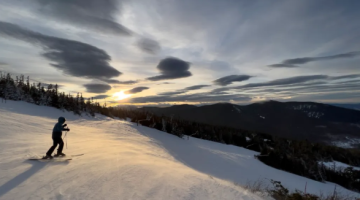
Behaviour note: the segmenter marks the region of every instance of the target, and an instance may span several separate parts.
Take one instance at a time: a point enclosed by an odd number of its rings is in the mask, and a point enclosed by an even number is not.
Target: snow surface
[[[330,169],[335,169],[335,171],[342,171],[346,168],[349,167],[353,167],[354,170],[360,170],[360,167],[351,166],[347,164],[337,161],[332,161],[334,162],[320,162],[320,164],[322,164],[326,167]]]
[[[99,115],[94,118],[76,116],[69,112],[64,112],[55,108],[38,106],[22,102],[8,101],[0,104],[0,199],[6,200],[17,199],[128,199],[136,200],[145,199],[169,199],[173,200],[212,199],[242,199],[249,200],[262,198],[243,189],[237,185],[261,179],[272,179],[280,181],[291,190],[297,189],[302,190],[307,182],[307,191],[313,193],[325,192],[329,194],[333,191],[335,184],[317,182],[309,179],[272,168],[253,158],[257,152],[234,146],[193,138],[186,140],[151,128],[139,126],[126,121],[116,120]],[[64,153],[69,155],[85,154],[67,162],[48,162],[28,161],[27,158],[43,155],[52,144],[51,131],[59,116],[64,116],[71,131],[67,135],[68,149],[64,148]],[[360,195],[337,186],[340,192]]]
[[[354,138],[344,137],[346,138],[341,140],[335,141],[331,141],[332,145],[334,145],[338,147],[345,148],[353,148],[359,145],[360,143],[360,138]]]

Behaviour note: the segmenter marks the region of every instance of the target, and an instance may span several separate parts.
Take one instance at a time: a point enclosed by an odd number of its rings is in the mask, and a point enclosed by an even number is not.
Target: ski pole
[[[66,150],[67,148],[67,137],[66,137],[68,132],[67,130],[65,134],[66,140]]]
[[[66,137],[68,131],[66,131],[64,138],[65,140],[66,138],[65,142],[66,144],[66,148],[67,150],[67,138]]]

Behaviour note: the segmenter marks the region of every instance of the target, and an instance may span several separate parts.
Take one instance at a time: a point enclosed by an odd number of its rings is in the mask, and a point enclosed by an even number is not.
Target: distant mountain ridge
[[[266,101],[268,102],[256,103],[244,106],[236,105],[228,103],[221,103],[210,105],[200,106],[186,105],[177,105],[165,108],[151,107],[144,107],[140,109],[160,115],[172,116],[176,118],[205,123],[214,125],[218,125],[261,132],[294,139],[307,139],[313,141],[339,141],[347,137],[354,138],[352,137],[360,138],[360,111],[348,109],[326,104],[310,102],[288,102]]]
[[[356,104],[331,104],[331,105],[344,108],[358,110],[360,111],[360,103]]]

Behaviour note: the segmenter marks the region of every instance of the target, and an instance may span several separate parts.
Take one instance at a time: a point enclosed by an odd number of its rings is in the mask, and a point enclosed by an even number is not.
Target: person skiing
[[[53,143],[53,147],[52,145],[48,151],[47,150],[46,156],[43,157],[43,159],[51,159],[53,158],[52,154],[58,144],[59,144],[59,148],[58,149],[57,154],[53,155],[55,156],[53,157],[64,156],[66,155],[62,152],[64,144],[64,143],[62,139],[62,131],[70,131],[70,129],[68,128],[64,128],[68,125],[63,123],[65,123],[66,119],[63,117],[59,117],[58,119],[58,123],[56,123],[53,129],[52,135]]]

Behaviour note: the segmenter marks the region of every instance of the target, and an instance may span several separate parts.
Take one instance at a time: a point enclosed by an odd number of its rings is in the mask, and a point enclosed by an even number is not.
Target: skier
[[[47,151],[46,156],[43,157],[43,159],[52,159],[53,157],[51,154],[52,154],[58,144],[59,144],[59,147],[56,155],[54,155],[54,157],[63,156],[65,156],[64,152],[63,154],[62,152],[64,144],[63,140],[62,139],[62,131],[70,131],[70,129],[68,128],[64,128],[68,125],[63,123],[65,123],[66,119],[63,117],[59,117],[58,119],[58,123],[56,123],[53,129],[52,136],[53,142],[53,146]]]

